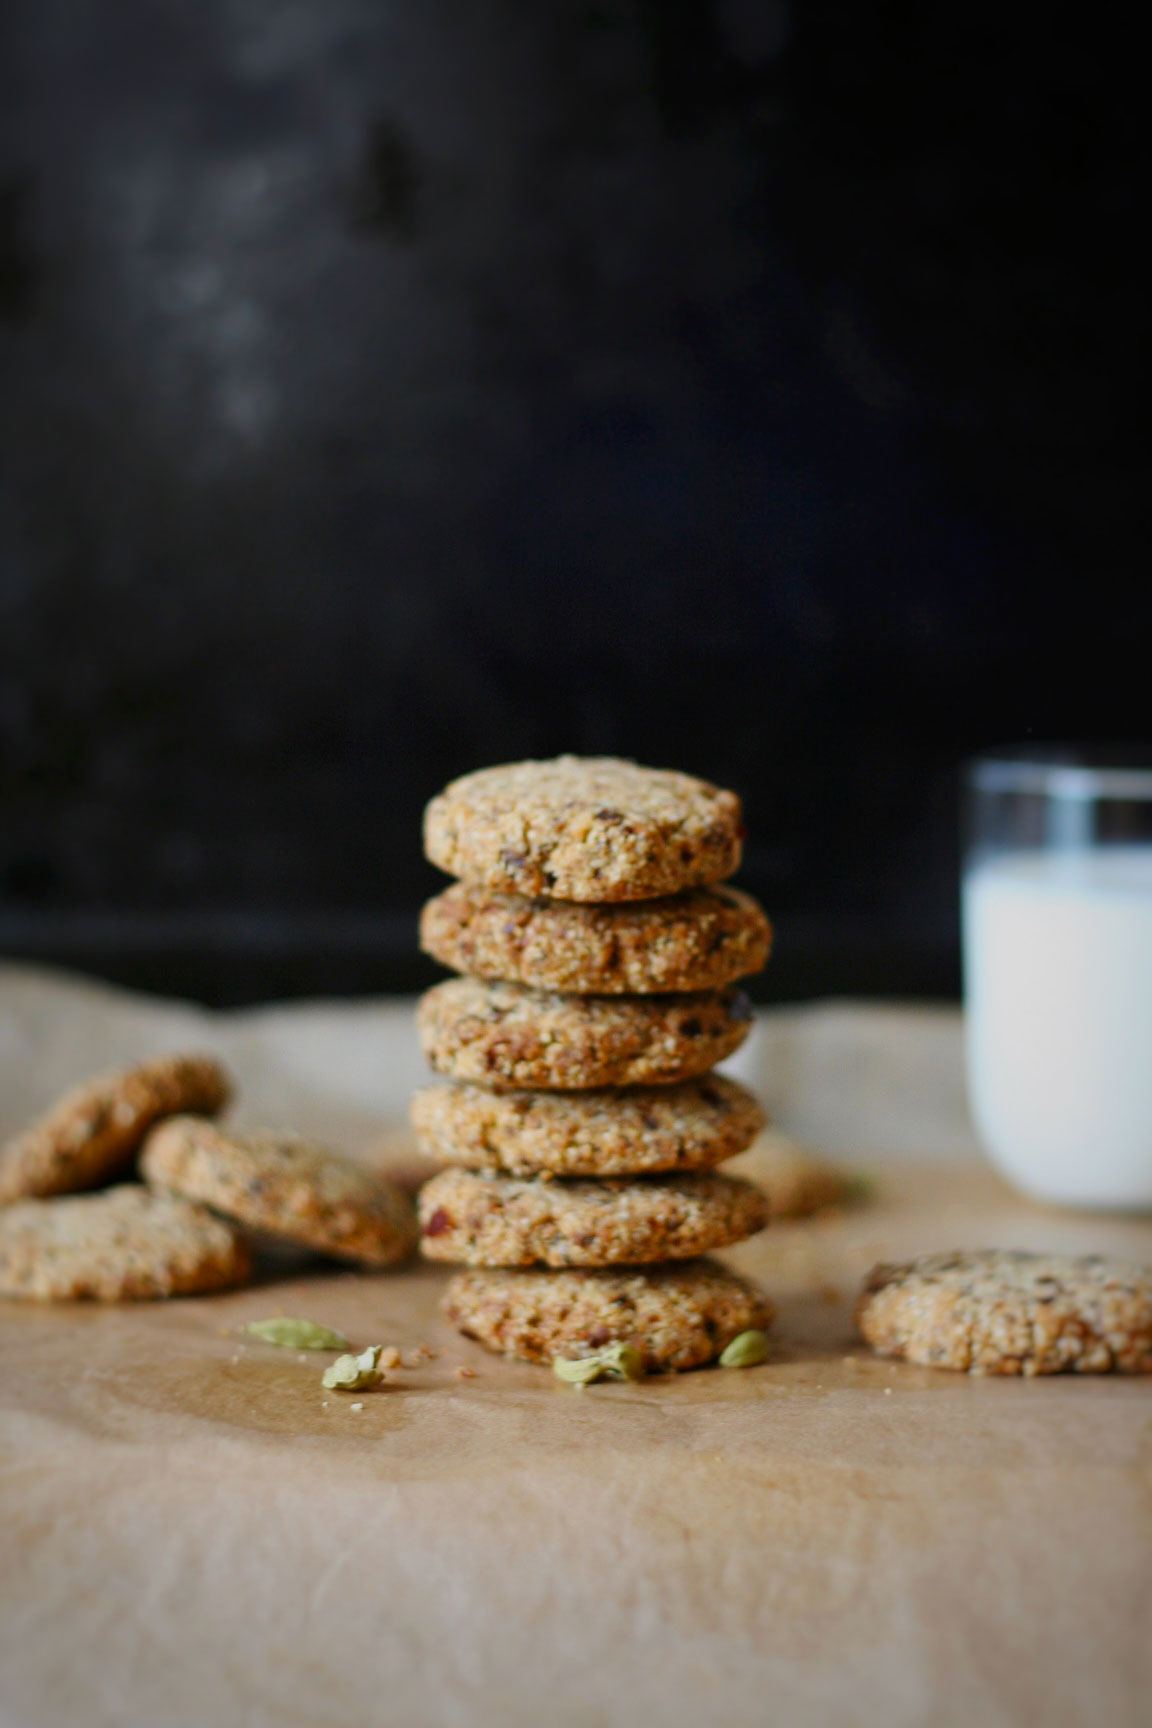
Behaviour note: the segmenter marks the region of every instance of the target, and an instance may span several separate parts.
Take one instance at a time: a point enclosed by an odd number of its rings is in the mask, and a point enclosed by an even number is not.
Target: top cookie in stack
[[[620,1338],[640,1348],[648,1368],[689,1366],[718,1354],[730,1336],[766,1317],[762,1298],[735,1275],[690,1258],[741,1239],[766,1222],[764,1198],[749,1184],[713,1173],[715,1165],[748,1145],[764,1119],[749,1091],[708,1071],[744,1041],[752,1012],[733,980],[762,967],[771,941],[768,921],[751,896],[717,885],[739,865],[742,829],[739,799],[688,775],[611,759],[561,758],[481,770],[453,783],[427,807],[424,842],[431,861],[463,878],[427,905],[420,924],[423,948],[464,976],[431,989],[419,1004],[418,1023],[426,1057],[453,1084],[416,1093],[412,1116],[424,1151],[453,1166],[424,1187],[421,1210],[425,1254],[488,1269],[454,1279],[446,1306],[459,1325],[491,1346],[538,1360]],[[600,1268],[590,1277],[559,1269]],[[636,1272],[650,1261],[679,1263]]]

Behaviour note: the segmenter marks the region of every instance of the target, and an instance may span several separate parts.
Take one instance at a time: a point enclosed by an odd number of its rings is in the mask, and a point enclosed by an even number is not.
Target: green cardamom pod
[[[384,1377],[377,1365],[383,1348],[380,1344],[367,1347],[361,1354],[343,1354],[324,1371],[322,1378],[323,1387],[330,1390],[353,1391],[375,1387]]]
[[[348,1339],[339,1332],[307,1319],[284,1316],[277,1316],[268,1319],[251,1321],[243,1327],[243,1331],[271,1344],[297,1350],[315,1350],[342,1349],[348,1345]]]
[[[761,1364],[767,1359],[769,1351],[768,1340],[764,1332],[756,1329],[749,1329],[740,1333],[730,1341],[720,1355],[719,1364],[723,1367],[745,1368]]]
[[[644,1373],[643,1361],[639,1351],[630,1343],[615,1341],[586,1356],[579,1358],[556,1357],[552,1364],[554,1374],[568,1384],[584,1385],[601,1378],[611,1378],[634,1381],[642,1378]]]

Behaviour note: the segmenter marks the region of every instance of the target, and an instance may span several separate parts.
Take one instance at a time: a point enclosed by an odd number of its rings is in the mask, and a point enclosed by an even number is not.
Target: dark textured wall
[[[955,773],[963,754],[1005,738],[1147,734],[1146,580],[1135,550],[1140,469],[1126,422],[1139,294],[1133,124],[1123,45],[1015,24],[998,9],[685,0],[1,0],[0,945],[214,996],[409,982],[410,914],[434,880],[418,857],[419,808],[448,776],[483,762],[562,750],[611,750],[703,771],[744,791],[752,834],[745,878],[781,916],[780,989],[947,989],[954,985]]]

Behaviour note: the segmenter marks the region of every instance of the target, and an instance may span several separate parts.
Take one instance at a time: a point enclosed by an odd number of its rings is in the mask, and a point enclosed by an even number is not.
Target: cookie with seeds
[[[749,1182],[712,1173],[628,1179],[533,1181],[450,1168],[426,1183],[418,1199],[423,1251],[428,1258],[484,1266],[511,1267],[534,1265],[590,1267],[693,1257],[738,1242],[760,1230],[768,1220],[767,1205],[759,1191]]]
[[[551,991],[618,994],[684,992],[719,988],[764,968],[772,936],[766,915],[751,895],[727,886],[702,888],[659,899],[606,906],[495,893],[485,888],[458,882],[425,905],[420,922],[421,945],[427,953],[456,971],[487,980],[508,980]]]
[[[473,1169],[521,1175],[592,1177],[710,1169],[747,1147],[763,1125],[764,1114],[754,1095],[738,1082],[710,1072],[701,1077],[671,1085],[556,1092],[524,1090],[498,1092],[477,1084],[461,1083],[426,1087],[413,1094],[410,1113],[421,1151],[432,1159]]]
[[[140,1166],[149,1184],[200,1202],[245,1226],[338,1257],[378,1266],[388,1265],[405,1257],[416,1243],[416,1226],[412,1201],[396,1183],[377,1171],[334,1150],[288,1133],[264,1130],[242,1134],[222,1131],[195,1117],[176,1117],[160,1125],[148,1138]]]
[[[416,1015],[422,1050],[433,1069],[446,1076],[499,1088],[585,1089],[594,1087],[670,1083],[705,1072],[740,1046],[751,1027],[752,1011],[747,996],[736,990],[647,997],[584,996],[536,991],[522,985],[459,978],[437,985],[422,997]]]
[[[0,1147],[0,1203],[92,1189],[125,1172],[151,1127],[162,1118],[179,1113],[217,1114],[231,1098],[232,1086],[224,1067],[208,1056],[166,1055],[86,1081],[68,1092],[43,1115]]]
[[[176,1196],[150,1193],[145,1187],[128,1183],[96,1194],[20,1201],[0,1210],[0,1296],[41,1301],[88,1299],[109,1302],[211,1292],[243,1283],[249,1270],[249,1253],[241,1234],[204,1208]]]
[[[723,880],[739,867],[743,829],[738,796],[681,772],[646,768],[625,759],[563,756],[552,760],[521,762],[482,769],[456,780],[429,803],[424,816],[424,839],[427,858],[450,874],[495,891],[578,901],[611,902],[652,898]]]
[[[971,1373],[1032,1376],[1065,1372],[1152,1373],[1152,1270],[1100,1256],[1079,1257],[1000,1250],[934,1254],[901,1264],[877,1265],[866,1279],[856,1312],[863,1337],[881,1354]]]
[[[772,1305],[751,1282],[707,1259],[643,1267],[584,1271],[483,1269],[460,1272],[450,1280],[442,1303],[445,1314],[460,1331],[492,1351],[547,1365],[557,1356],[580,1357],[614,1342],[629,1343],[640,1352],[646,1373],[692,1369],[714,1360],[732,1339],[749,1328],[764,1329],[772,1322]]]

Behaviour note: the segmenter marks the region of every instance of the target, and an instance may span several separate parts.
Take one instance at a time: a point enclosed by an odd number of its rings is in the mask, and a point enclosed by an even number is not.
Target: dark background
[[[751,833],[743,879],[777,916],[778,953],[761,986],[767,1000],[836,991],[941,994],[956,990],[957,765],[992,742],[1147,735],[1150,682],[1136,363],[1145,285],[1138,272],[1137,55],[1099,18],[975,6],[694,0],[0,0],[0,950],[220,1002],[299,991],[408,989],[432,975],[414,955],[414,910],[440,880],[419,857],[419,811],[447,778],[483,763],[568,750],[614,752],[701,772],[743,792]]]

